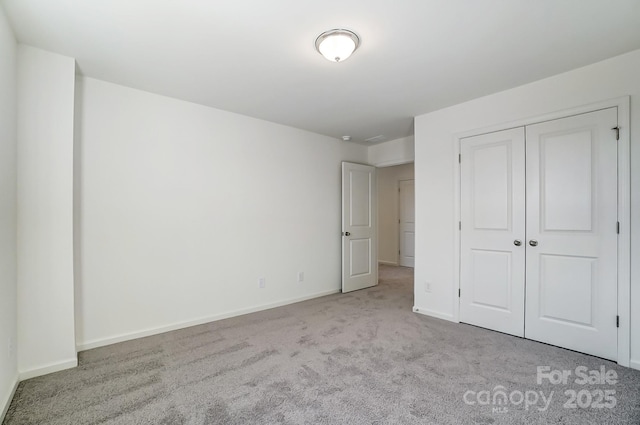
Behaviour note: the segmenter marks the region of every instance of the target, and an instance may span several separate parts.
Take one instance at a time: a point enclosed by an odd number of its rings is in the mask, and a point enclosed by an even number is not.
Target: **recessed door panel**
[[[593,305],[597,278],[596,259],[587,257],[577,257],[561,255],[540,255],[540,274],[539,283],[540,299],[538,316],[543,319],[589,327],[593,327],[594,311]],[[574,299],[581,300],[578,302],[569,302]]]
[[[592,231],[593,191],[593,143],[597,139],[593,133],[597,129],[587,128],[566,133],[559,133],[541,134],[539,142],[540,148],[540,159],[539,168],[541,184],[541,193],[540,202],[542,223],[541,228],[542,232],[555,231]]]
[[[408,259],[413,259],[415,255],[414,253],[415,249],[415,235],[414,231],[404,231],[401,238],[402,240],[401,250],[402,256]],[[400,264],[407,266],[414,266],[407,264]]]
[[[471,191],[473,214],[473,224],[476,229],[509,230],[510,226],[510,216],[512,200],[511,185],[511,173],[512,169],[511,158],[511,140],[504,140],[486,145],[479,145],[470,150],[471,182],[473,186]]]
[[[350,242],[350,277],[355,277],[365,275],[371,273],[371,263],[370,259],[371,253],[370,239],[350,239],[349,244]]]
[[[513,284],[512,280],[511,265],[512,263],[511,252],[503,252],[472,249],[472,267],[471,276],[474,283],[472,297],[472,301],[473,305],[488,307],[510,312],[510,302],[511,288]]]
[[[353,227],[369,227],[371,223],[371,204],[372,186],[371,173],[367,170],[363,171],[359,170],[350,170],[349,175],[350,185],[352,194],[350,200],[350,211],[349,224]]]

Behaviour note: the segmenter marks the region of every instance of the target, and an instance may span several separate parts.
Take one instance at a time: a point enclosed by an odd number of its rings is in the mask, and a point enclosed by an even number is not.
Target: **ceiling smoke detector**
[[[315,41],[316,50],[328,60],[334,62],[340,62],[346,60],[359,47],[360,41],[359,37],[352,31],[344,29],[333,29],[320,34]]]

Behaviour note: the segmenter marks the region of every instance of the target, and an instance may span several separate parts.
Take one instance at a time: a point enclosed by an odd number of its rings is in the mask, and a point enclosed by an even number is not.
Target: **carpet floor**
[[[381,266],[379,286],[347,294],[338,294],[265,311],[82,352],[77,368],[21,382],[5,419],[4,425],[38,424],[320,424],[640,424],[640,372],[619,366],[609,361],[467,325],[456,324],[413,313],[413,269]],[[538,367],[548,367],[540,383],[537,378]],[[583,374],[591,377],[592,382],[582,383]],[[557,379],[567,370],[567,380]]]

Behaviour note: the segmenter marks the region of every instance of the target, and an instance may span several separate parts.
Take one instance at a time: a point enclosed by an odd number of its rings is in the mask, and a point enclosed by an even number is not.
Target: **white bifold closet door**
[[[514,129],[467,138],[462,141],[461,184],[462,229],[461,234],[461,321],[532,339],[613,360],[617,359],[617,142],[612,128],[617,126],[617,108],[603,110]]]

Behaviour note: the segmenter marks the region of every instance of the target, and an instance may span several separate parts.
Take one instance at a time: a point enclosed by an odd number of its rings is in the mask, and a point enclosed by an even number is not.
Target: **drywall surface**
[[[374,145],[368,147],[368,159],[369,163],[377,167],[383,167],[410,163],[414,161],[415,157],[414,146],[414,137],[412,136],[397,139]]]
[[[387,264],[398,265],[399,239],[399,182],[402,180],[409,180],[414,179],[414,163],[396,166],[386,167],[377,169],[378,205],[378,248],[379,262]]]
[[[415,306],[425,313],[444,318],[453,318],[454,304],[459,301],[454,295],[454,239],[457,233],[454,227],[454,143],[456,134],[540,116],[627,95],[631,96],[631,246],[632,253],[631,288],[631,360],[634,367],[640,368],[640,262],[637,257],[640,246],[640,131],[640,84],[638,78],[640,74],[640,50],[533,83],[420,116],[415,119],[416,155],[416,231]],[[423,289],[425,280],[432,282],[432,293],[426,293]]]
[[[16,305],[17,301],[16,246],[16,85],[17,43],[1,6],[0,8],[0,78],[0,423],[9,403],[18,378],[16,349],[17,329],[17,316]]]
[[[88,348],[338,291],[341,283],[341,237],[340,172],[342,159],[365,163],[368,148],[296,129],[84,77],[77,84],[76,191],[77,314],[78,348]],[[265,288],[259,288],[260,279],[265,278]],[[298,282],[298,272],[305,274],[302,282]]]
[[[18,366],[21,379],[74,366],[76,362],[73,307],[74,302],[73,249],[72,229],[73,217],[73,134],[75,63],[73,59],[26,46],[20,45],[18,49],[18,145],[17,162],[18,178],[17,188],[18,306]]]

